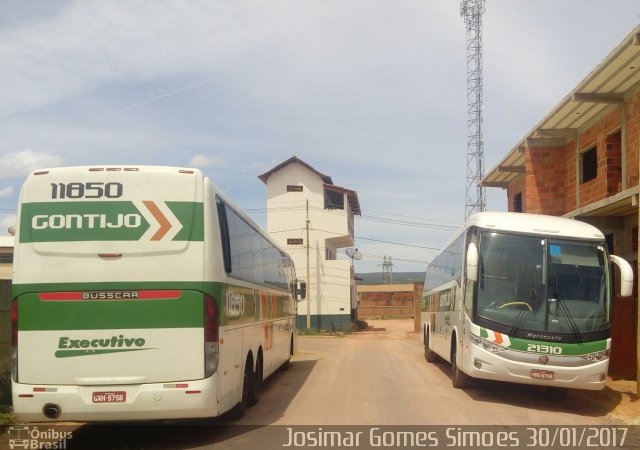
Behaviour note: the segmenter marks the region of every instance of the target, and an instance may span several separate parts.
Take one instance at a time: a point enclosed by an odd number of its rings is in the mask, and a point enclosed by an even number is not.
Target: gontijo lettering
[[[106,214],[70,214],[64,215],[60,214],[46,215],[42,214],[33,216],[31,223],[32,228],[37,230],[52,229],[92,229],[97,228],[101,229],[110,228],[139,228],[142,224],[142,218],[140,214],[118,214],[110,216]]]

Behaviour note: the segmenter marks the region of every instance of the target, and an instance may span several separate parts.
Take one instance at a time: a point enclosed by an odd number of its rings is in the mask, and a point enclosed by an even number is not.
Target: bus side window
[[[227,274],[232,272],[230,244],[229,230],[227,218],[225,205],[219,197],[217,197],[216,202],[219,224],[220,228],[221,242],[225,271]]]

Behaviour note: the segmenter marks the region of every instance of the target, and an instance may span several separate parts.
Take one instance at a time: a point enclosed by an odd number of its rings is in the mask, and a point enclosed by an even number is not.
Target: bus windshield
[[[600,242],[583,242],[483,231],[480,240],[480,262],[475,313],[481,318],[510,327],[510,334],[520,331],[571,334],[580,342],[582,333],[586,333],[607,330],[610,325],[610,305],[609,272],[606,266],[605,244]]]

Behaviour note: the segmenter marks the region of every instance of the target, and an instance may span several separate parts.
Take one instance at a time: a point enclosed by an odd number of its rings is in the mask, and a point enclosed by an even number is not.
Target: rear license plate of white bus
[[[545,379],[550,380],[554,378],[554,372],[552,371],[547,370],[531,369],[530,374],[531,378],[541,379]]]
[[[114,392],[93,392],[92,397],[92,403],[120,403],[126,401],[126,392],[122,391],[116,391]]]

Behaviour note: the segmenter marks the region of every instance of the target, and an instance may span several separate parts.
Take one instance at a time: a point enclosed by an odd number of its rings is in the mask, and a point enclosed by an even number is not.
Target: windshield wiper
[[[529,312],[535,316],[535,313],[533,309],[535,305],[536,298],[535,279],[533,279],[532,282],[531,296],[530,311],[524,310],[520,311],[520,312],[513,323],[512,327],[510,328],[509,335],[512,336],[520,329],[520,325],[524,322],[526,313]]]
[[[578,344],[582,344],[582,338],[581,333],[568,307],[564,301],[559,295],[558,284],[558,279],[556,274],[555,281],[555,293],[557,305],[559,305],[561,310],[566,317],[570,327],[575,337]],[[557,317],[557,311],[556,314]]]

